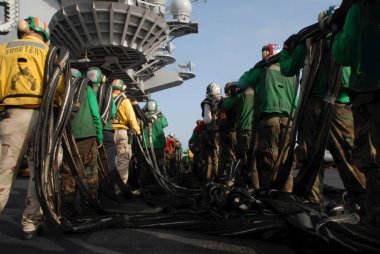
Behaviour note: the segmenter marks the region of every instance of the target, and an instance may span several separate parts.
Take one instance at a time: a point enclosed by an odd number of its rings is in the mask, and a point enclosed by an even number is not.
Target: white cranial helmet
[[[214,83],[211,83],[207,86],[206,93],[208,97],[211,97],[216,96],[221,94],[221,90],[219,85],[218,84],[213,82]]]

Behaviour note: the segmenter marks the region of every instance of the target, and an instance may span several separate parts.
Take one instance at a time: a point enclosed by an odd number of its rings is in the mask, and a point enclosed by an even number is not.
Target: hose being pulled
[[[44,84],[44,91],[35,132],[35,137],[33,145],[33,152],[36,188],[37,194],[44,214],[48,221],[54,225],[61,225],[60,217],[60,203],[59,172],[58,167],[60,163],[58,153],[59,155],[62,134],[70,116],[72,104],[71,98],[76,90],[72,87],[69,60],[69,53],[66,48],[52,46],[46,58]],[[64,78],[65,84],[64,92],[61,96],[62,100],[60,108],[54,107],[57,92],[61,77]]]
[[[107,124],[110,120],[112,116],[113,91],[112,86],[109,82],[105,82],[107,83],[102,84],[99,89],[98,96],[99,110],[101,118],[103,124]]]

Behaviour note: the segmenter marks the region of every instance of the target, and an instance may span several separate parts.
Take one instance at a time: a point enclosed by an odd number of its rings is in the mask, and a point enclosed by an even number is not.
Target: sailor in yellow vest
[[[115,131],[114,139],[116,144],[117,150],[116,163],[116,167],[124,184],[126,184],[128,180],[129,170],[129,164],[132,154],[132,150],[129,138],[128,131],[134,131],[138,135],[142,134],[141,133],[140,127],[137,121],[135,113],[133,109],[131,101],[129,100],[124,92],[126,86],[125,85],[123,80],[117,79],[112,82],[113,90],[113,94],[117,109],[116,117],[113,122],[113,127]]]
[[[4,208],[8,200],[13,181],[17,173],[17,165],[21,162],[29,146],[28,157],[28,161],[30,172],[30,177],[26,201],[26,207],[23,214],[22,223],[22,227],[25,239],[30,239],[35,236],[42,220],[42,215],[35,187],[33,162],[30,149],[33,145],[34,132],[38,118],[42,95],[43,95],[43,85],[45,62],[46,56],[49,50],[48,43],[50,39],[47,24],[34,17],[30,17],[26,19],[18,22],[18,39],[5,43],[0,46],[0,105],[3,109],[0,119],[0,213]],[[62,78],[58,88],[59,93],[63,92],[64,85]]]

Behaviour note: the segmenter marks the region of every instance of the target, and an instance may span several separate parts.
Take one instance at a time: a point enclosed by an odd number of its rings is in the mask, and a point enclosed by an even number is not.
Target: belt
[[[30,107],[29,105],[29,107],[25,105],[4,105],[4,109],[6,110],[11,109],[30,109],[39,110],[39,106],[37,107]]]

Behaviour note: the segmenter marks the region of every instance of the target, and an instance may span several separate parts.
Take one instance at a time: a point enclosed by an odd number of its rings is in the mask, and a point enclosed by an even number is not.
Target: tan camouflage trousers
[[[352,100],[353,104],[353,111],[355,131],[355,137],[354,148],[352,152],[355,165],[365,174],[366,182],[366,195],[365,222],[375,227],[380,228],[380,113],[380,91],[376,93],[372,92],[368,94],[365,93],[356,95]]]
[[[96,139],[95,137],[88,137],[90,138],[76,139],[77,146],[84,168],[84,176],[82,179],[85,185],[96,200],[98,191],[98,172],[97,161],[98,151]],[[64,211],[64,215],[69,217],[74,214],[75,206],[75,202],[77,191],[76,183],[74,178],[71,173],[70,169],[66,163],[63,163],[63,168],[61,172],[61,189]],[[88,203],[81,197],[81,206]]]
[[[225,130],[220,132],[220,145],[219,164],[218,175],[219,177],[225,174],[229,175],[232,162],[232,161],[236,160],[236,131],[229,130]]]
[[[1,120],[0,123],[0,214],[7,203],[12,186],[18,170],[18,166],[27,152],[28,166],[30,170],[30,176],[25,204],[25,208],[21,223],[25,232],[33,231],[37,229],[42,220],[42,214],[35,186],[33,161],[31,148],[33,147],[34,132],[38,118],[39,111],[31,109],[9,109],[5,111],[9,113],[9,117]]]
[[[206,159],[205,163],[206,169],[206,174],[205,178],[206,182],[214,181],[218,176],[218,172],[219,158],[219,139],[220,141],[219,135],[219,131],[209,130],[207,130],[205,137],[205,151]]]
[[[284,152],[283,160],[286,159],[289,149],[290,127],[286,131],[286,126],[288,121],[288,117],[278,117],[264,116],[259,122],[256,135],[257,141],[257,167],[259,178],[259,182],[260,188],[267,188],[271,185],[277,174],[275,166],[277,160],[279,159],[280,151]],[[293,177],[290,175],[282,191],[290,192],[292,191],[293,183]]]
[[[237,159],[240,159],[242,164],[242,169],[241,176],[244,183],[248,184],[248,186],[254,189],[259,189],[259,182],[257,169],[256,164],[256,160],[253,160],[254,147],[253,132],[250,130],[237,130],[236,137],[237,135],[237,144],[236,149]]]
[[[116,167],[123,182],[125,184],[127,183],[129,174],[129,165],[132,155],[132,151],[131,144],[129,144],[128,130],[124,129],[116,129],[115,132],[114,139],[116,146],[117,151],[116,156]]]
[[[346,104],[335,104],[333,111],[333,115],[326,148],[328,149],[333,157],[345,188],[349,194],[360,195],[364,193],[365,189],[365,183],[364,176],[353,163],[351,158],[354,136],[353,118],[351,109]],[[313,151],[317,137],[320,131],[319,122],[323,105],[322,99],[314,97],[310,99],[306,108],[304,114],[299,137],[302,137],[301,146],[298,150],[297,158],[299,161],[301,168],[313,154],[308,154]],[[321,167],[313,186],[308,200],[323,207],[323,187],[324,171],[323,162],[321,162]]]

